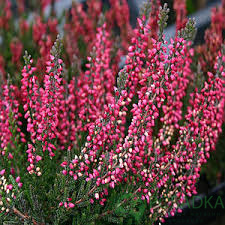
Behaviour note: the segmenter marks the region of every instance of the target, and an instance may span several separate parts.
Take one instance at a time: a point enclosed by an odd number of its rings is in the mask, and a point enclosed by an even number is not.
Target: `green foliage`
[[[178,36],[180,36],[184,38],[185,40],[189,40],[193,41],[195,37],[196,33],[196,26],[195,28],[196,23],[194,19],[189,19],[185,27],[185,28],[178,32]]]
[[[159,15],[159,19],[158,23],[159,27],[159,40],[162,41],[163,41],[163,32],[164,30],[167,26],[167,22],[169,17],[168,16],[170,10],[169,9],[167,6],[166,2],[163,7],[160,7]]]

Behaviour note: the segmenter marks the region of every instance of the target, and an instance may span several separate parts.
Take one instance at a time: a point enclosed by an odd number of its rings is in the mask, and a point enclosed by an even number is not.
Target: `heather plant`
[[[41,0],[43,1],[28,1],[26,5],[24,0],[17,0],[13,6],[10,0],[0,0],[0,32],[1,38],[0,45],[1,49],[0,58],[0,73],[3,74],[3,79],[7,80],[7,73],[11,74],[13,80],[16,80],[20,73],[23,66],[23,55],[26,50],[31,54],[36,66],[39,81],[41,82],[41,76],[45,71],[45,64],[48,59],[49,54],[53,44],[56,39],[57,35],[60,31],[64,33],[62,40],[63,44],[62,55],[63,60],[69,71],[69,79],[71,79],[71,72],[74,62],[74,58],[76,58],[76,67],[84,72],[87,56],[89,56],[92,49],[99,24],[104,20],[108,23],[107,27],[112,43],[112,49],[111,53],[113,58],[115,72],[118,72],[116,68],[119,59],[122,53],[126,54],[130,39],[133,31],[129,22],[129,9],[126,1],[115,0],[110,2],[112,7],[110,8],[99,0],[87,0],[87,10],[83,4],[74,2],[70,10],[68,10],[58,19],[55,11],[55,0],[51,1]],[[47,16],[45,12],[47,5],[50,9],[50,14]],[[102,14],[103,19],[100,19],[100,14]]]
[[[2,39],[1,63],[2,78],[0,100],[1,165],[0,170],[0,221],[5,224],[115,224],[154,224],[164,221],[167,216],[182,212],[181,206],[186,201],[186,197],[197,194],[196,186],[202,165],[206,163],[222,131],[225,99],[225,48],[221,42],[212,65],[214,69],[205,71],[200,57],[192,45],[195,33],[195,22],[185,18],[185,9],[175,8],[178,12],[176,37],[167,44],[163,33],[168,17],[168,9],[166,5],[160,8],[160,2],[156,0],[155,4],[148,2],[143,9],[136,28],[132,29],[129,23],[128,7],[126,1],[110,1],[112,7],[102,14],[102,3],[97,0],[89,0],[86,11],[81,4],[74,3],[71,10],[67,12],[64,33],[59,37],[57,27],[60,22],[54,15],[54,1],[50,1],[52,8],[49,18],[44,17],[45,0],[34,8],[36,21],[31,25],[24,19],[16,29],[10,9],[10,1],[0,1],[3,10],[1,16]],[[121,54],[127,54],[126,61],[120,72],[118,66]],[[18,1],[18,14],[23,14],[25,6],[23,1]],[[23,63],[21,58],[24,47],[26,50]],[[114,31],[115,26],[120,32]],[[12,30],[15,36],[11,38]]]
[[[205,75],[208,71],[214,72],[215,70],[213,66],[216,60],[216,58],[220,49],[221,44],[224,44],[224,25],[222,21],[224,21],[225,11],[225,2],[222,1],[221,5],[212,9],[211,16],[211,23],[210,27],[206,30],[205,35],[205,43],[196,47],[196,53],[198,56],[200,65]],[[207,164],[204,166],[202,171],[205,173],[210,183],[214,185],[221,183],[224,179],[225,174],[224,167],[224,134],[225,136],[224,129],[224,124],[223,126],[223,132],[217,144],[217,151],[213,152],[212,156]],[[224,122],[225,116],[224,114],[223,120]]]
[[[220,50],[221,44],[225,43],[224,42],[224,38],[223,35],[224,25],[222,21],[224,21],[225,13],[225,1],[222,1],[221,5],[218,7],[213,8],[211,14],[211,24],[209,28],[205,31],[205,42],[204,44],[197,47],[197,52],[199,55],[199,61],[204,71],[205,72],[210,71],[214,71],[213,63],[214,64],[215,63],[218,52]]]

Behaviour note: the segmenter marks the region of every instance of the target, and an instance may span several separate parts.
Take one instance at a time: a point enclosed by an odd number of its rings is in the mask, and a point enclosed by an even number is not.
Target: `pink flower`
[[[10,190],[14,189],[13,188],[13,185],[11,184],[10,184],[6,187]]]
[[[74,208],[75,206],[76,205],[70,202],[69,205],[68,203],[69,208]]]
[[[38,161],[42,160],[42,157],[38,155],[37,154],[36,159],[37,163]]]
[[[5,172],[5,169],[4,169],[0,171],[0,175],[3,176]]]
[[[21,178],[19,176],[16,178],[16,182],[19,183]]]
[[[98,201],[99,197],[99,193],[95,193],[95,197]]]

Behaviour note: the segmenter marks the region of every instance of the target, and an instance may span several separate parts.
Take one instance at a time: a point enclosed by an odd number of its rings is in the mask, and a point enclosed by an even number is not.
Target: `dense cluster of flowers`
[[[40,14],[32,25],[21,19],[19,27],[26,27],[23,31],[19,30],[19,36],[8,41],[8,36],[3,33],[3,43],[8,43],[0,54],[0,71],[2,78],[0,97],[0,149],[1,157],[0,176],[0,211],[2,220],[9,218],[16,221],[27,221],[36,225],[47,224],[89,224],[94,221],[101,221],[109,215],[120,218],[124,209],[136,211],[138,205],[144,205],[144,214],[152,225],[157,221],[164,222],[167,217],[183,210],[179,208],[187,198],[197,193],[196,184],[200,176],[201,167],[210,156],[210,151],[214,150],[222,128],[225,104],[225,48],[222,44],[222,33],[225,1],[218,10],[213,10],[211,32],[217,36],[216,52],[213,47],[215,39],[207,38],[205,45],[196,49],[192,47],[192,40],[195,29],[193,21],[186,19],[185,1],[174,0],[174,7],[177,12],[177,36],[167,44],[162,33],[166,23],[168,11],[166,6],[160,8],[160,1],[156,0],[151,4],[147,4],[142,16],[137,19],[137,27],[132,29],[129,22],[129,9],[126,0],[109,0],[112,7],[106,11],[105,16],[101,15],[103,4],[97,0],[88,0],[86,10],[81,3],[74,3],[66,18],[63,38],[57,37],[59,21],[54,17],[54,1],[42,1]],[[11,29],[9,23],[11,16],[10,1],[0,1],[4,10],[0,17],[0,28],[5,31]],[[53,10],[49,18],[44,19],[43,10],[50,2]],[[32,57],[26,52],[24,57],[25,65],[22,69],[21,55],[26,46],[31,53],[35,52]],[[125,64],[119,72],[119,65],[121,54],[127,54]],[[24,1],[17,0],[19,14],[24,14]],[[118,34],[113,31],[115,27],[119,28],[121,43],[115,42]],[[209,63],[211,69],[205,68],[205,63]],[[93,218],[87,215],[93,210]],[[10,73],[10,79],[5,77],[6,73]],[[82,216],[78,215],[83,215],[86,222],[81,222]],[[29,37],[33,46],[29,48]],[[12,63],[4,64],[8,59]],[[197,56],[202,51],[205,55]]]
[[[197,48],[197,50],[200,56],[199,55],[199,60],[203,69],[205,72],[209,71],[213,72],[215,71],[213,66],[221,46],[224,42],[222,33],[224,29],[224,23],[221,21],[224,21],[225,17],[225,1],[223,0],[221,6],[217,8],[213,8],[212,10],[211,17],[211,26],[206,30],[205,35],[205,44],[202,45]]]

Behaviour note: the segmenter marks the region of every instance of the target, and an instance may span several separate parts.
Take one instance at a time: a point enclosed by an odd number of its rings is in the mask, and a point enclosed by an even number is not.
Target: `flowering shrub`
[[[221,44],[224,44],[224,26],[223,22],[225,10],[225,1],[222,1],[221,6],[212,9],[211,18],[211,23],[210,27],[206,30],[205,35],[205,43],[201,45],[197,46],[196,50],[202,70],[206,73],[208,71],[215,72],[213,65],[215,63],[218,52],[220,50]],[[213,184],[223,182],[225,174],[224,167],[224,156],[223,152],[224,146],[224,123],[223,125],[223,133],[220,139],[217,144],[217,151],[213,152],[212,156],[208,162],[203,168],[203,171],[205,171],[209,181]],[[225,118],[225,114],[224,113],[223,122]]]
[[[0,169],[1,181],[0,204],[1,222],[21,224],[105,224],[109,223],[130,224],[153,224],[182,211],[181,206],[187,197],[197,193],[196,187],[201,167],[210,156],[210,151],[214,149],[222,129],[225,101],[225,48],[221,41],[218,45],[210,65],[212,70],[205,70],[203,55],[199,56],[198,51],[191,46],[195,33],[194,20],[186,20],[185,9],[177,7],[180,1],[176,1],[174,5],[177,12],[177,36],[168,43],[164,39],[163,30],[166,25],[168,10],[165,4],[162,9],[158,0],[152,6],[148,1],[134,31],[130,26],[128,5],[125,1],[115,0],[110,2],[112,7],[99,17],[103,6],[99,0],[89,0],[85,11],[81,4],[75,3],[67,14],[63,38],[57,37],[59,20],[54,17],[54,6],[49,18],[45,19],[43,11],[46,6],[43,2],[37,9],[34,23],[30,24],[23,17],[25,6],[23,1],[17,1],[19,20],[15,23],[11,11],[10,1],[1,1],[1,26],[2,45],[0,70],[2,77],[0,104],[1,164]],[[121,54],[127,54],[125,66],[120,71],[118,66]],[[25,48],[30,52],[25,52],[24,63],[21,57]]]

